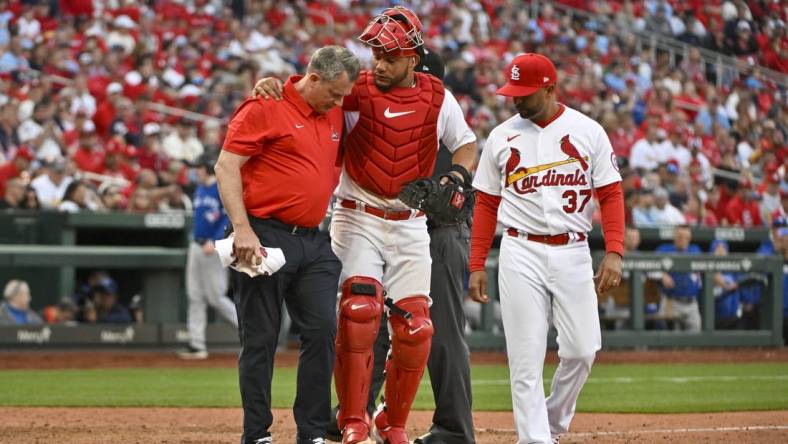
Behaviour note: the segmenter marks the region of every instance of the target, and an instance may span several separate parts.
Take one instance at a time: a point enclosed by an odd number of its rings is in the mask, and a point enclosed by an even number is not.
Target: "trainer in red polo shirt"
[[[229,125],[223,149],[242,156],[250,156],[241,169],[244,205],[248,213],[259,218],[275,218],[287,224],[308,227],[317,227],[323,219],[337,179],[335,169],[338,164],[339,148],[343,124],[343,116],[340,108],[334,107],[322,114],[312,108],[296,90],[294,86],[303,76],[292,76],[286,81],[283,101],[268,101],[260,99],[248,99],[238,108]]]
[[[290,77],[284,87],[283,101],[249,99],[242,103],[229,123],[225,141],[215,168],[220,194],[234,232],[233,246],[236,260],[256,267],[278,247],[286,261],[273,275],[265,274],[252,277],[235,270],[229,270],[239,323],[241,350],[239,358],[239,378],[244,416],[242,444],[260,443],[270,436],[269,429],[273,420],[269,394],[282,305],[286,304],[288,312],[301,333],[302,346],[299,359],[297,395],[293,409],[298,432],[296,444],[322,443],[331,415],[331,379],[335,359],[336,303],[341,264],[332,250],[330,234],[317,228],[325,215],[331,195],[336,185],[343,117],[339,106],[352,89],[360,70],[359,59],[344,47],[328,46],[317,50],[311,57],[306,75]]]

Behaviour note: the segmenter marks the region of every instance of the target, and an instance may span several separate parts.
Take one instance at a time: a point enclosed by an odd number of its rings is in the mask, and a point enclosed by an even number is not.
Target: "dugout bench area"
[[[90,270],[107,269],[118,282],[122,301],[134,294],[142,294],[145,323],[122,326],[96,325],[21,327],[0,327],[0,348],[121,346],[168,347],[187,342],[184,273],[191,221],[190,217],[179,214],[123,214],[10,212],[0,214],[0,283],[13,278],[26,280],[32,286],[33,308],[39,309],[73,293],[77,285]],[[693,241],[705,250],[713,239],[724,239],[730,243],[732,254],[723,257],[708,255],[657,255],[648,252],[628,254],[623,263],[627,277],[616,291],[599,297],[601,306],[612,301],[619,311],[602,313],[600,322],[617,325],[617,330],[603,330],[603,345],[611,348],[677,347],[712,346],[716,347],[782,346],[782,283],[783,263],[780,258],[759,256],[750,253],[770,234],[767,229],[744,230],[737,228],[693,229]],[[704,291],[700,301],[702,328],[700,334],[645,328],[653,321],[671,321],[669,313],[647,313],[647,304],[659,303],[658,285],[647,275],[665,271],[688,271],[702,273]],[[759,311],[759,327],[754,330],[715,330],[715,312],[712,288],[713,273],[717,271],[763,275],[764,289]],[[468,337],[473,349],[504,349],[504,337],[495,327],[494,308],[489,304],[482,307],[480,327]],[[237,346],[237,336],[233,328],[223,323],[211,323],[207,333],[210,346]],[[672,229],[641,229],[641,249],[649,250],[672,239]],[[488,262],[491,298],[497,299],[497,240]],[[596,264],[601,260],[603,242],[600,231],[596,229],[588,236]]]

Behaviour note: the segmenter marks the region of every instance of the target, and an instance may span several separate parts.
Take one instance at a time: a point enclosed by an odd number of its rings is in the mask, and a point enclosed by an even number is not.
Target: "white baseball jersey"
[[[473,184],[481,192],[503,197],[498,212],[498,221],[502,224],[530,234],[551,235],[569,232],[586,233],[592,229],[591,219],[594,212],[592,190],[621,180],[610,141],[603,128],[596,121],[573,109],[560,104],[562,110],[557,117],[543,128],[529,120],[516,115],[499,125],[491,132],[483,150]]]
[[[461,146],[476,141],[476,136],[466,123],[462,109],[454,96],[449,90],[445,89],[444,99],[439,113],[437,125],[437,133],[438,141],[444,143],[449,151],[453,153]],[[338,188],[335,194],[341,199],[349,199],[361,201],[379,208],[398,209],[406,209],[410,208],[398,199],[387,199],[369,192],[354,182],[343,167]],[[345,112],[345,130],[348,134],[355,126],[359,119],[359,111]],[[388,118],[398,118],[397,114]]]

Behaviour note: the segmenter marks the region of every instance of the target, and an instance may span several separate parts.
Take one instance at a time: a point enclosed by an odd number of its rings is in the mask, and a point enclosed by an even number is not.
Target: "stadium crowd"
[[[346,45],[367,61],[371,54],[353,39],[373,12],[392,2],[335,0],[287,2],[281,1],[160,0],[141,2],[123,0],[15,1],[0,1],[0,192],[2,207],[57,209],[64,211],[190,211],[194,176],[189,167],[202,153],[217,154],[223,139],[223,128],[237,103],[249,93],[256,79],[270,74],[282,78],[303,68],[314,48],[331,42]],[[768,226],[773,216],[784,211],[788,118],[785,86],[764,79],[761,66],[786,71],[785,9],[771,1],[565,1],[559,2],[598,14],[589,18],[543,1],[536,9],[521,1],[417,1],[408,2],[425,20],[427,44],[446,58],[446,84],[454,91],[481,143],[492,128],[511,114],[511,106],[494,93],[506,64],[518,53],[532,51],[547,53],[559,64],[561,100],[603,123],[610,136],[625,179],[629,223],[641,226],[687,223],[694,225]],[[753,69],[740,76],[717,80],[717,71],[706,64],[695,48],[674,65],[669,54],[643,46],[629,29],[667,34],[694,45],[747,58]]]
[[[447,72],[445,82],[457,97],[482,148],[490,130],[511,115],[513,107],[494,92],[504,81],[502,68],[521,52],[545,52],[558,64],[561,101],[601,122],[610,136],[624,180],[628,227],[679,225],[773,227],[773,245],[784,245],[786,194],[788,107],[785,85],[766,79],[763,67],[788,74],[788,43],[785,5],[779,1],[573,0],[537,3],[507,0],[415,0],[407,2],[424,20],[427,45],[444,56]],[[398,2],[335,0],[150,0],[141,2],[125,0],[0,0],[0,208],[72,211],[189,212],[196,178],[192,167],[202,155],[216,156],[224,138],[224,127],[238,103],[249,94],[256,79],[266,76],[283,77],[302,70],[314,48],[330,43],[346,45],[368,63],[372,55],[354,37],[377,10]],[[97,279],[43,314],[48,322],[112,320],[116,286],[107,275]],[[730,76],[705,63],[699,47],[739,58],[752,68],[740,75]],[[661,34],[692,45],[679,59],[645,44],[632,31]],[[30,303],[24,285],[7,287],[8,322]],[[720,277],[719,287],[731,294],[731,284]],[[141,316],[133,307],[121,323]]]

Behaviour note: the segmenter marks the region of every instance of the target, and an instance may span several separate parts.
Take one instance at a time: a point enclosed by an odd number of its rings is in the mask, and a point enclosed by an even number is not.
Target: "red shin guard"
[[[336,361],[334,371],[335,384],[340,406],[338,417],[339,429],[343,430],[348,422],[362,422],[368,424],[366,409],[371,373],[374,362],[373,345],[379,330],[383,307],[383,289],[381,283],[371,277],[354,276],[347,279],[342,286],[342,294],[339,307],[338,328],[336,342]]]
[[[404,427],[413,401],[426,366],[430,351],[433,328],[429,313],[429,305],[427,297],[418,295],[399,300],[395,305],[413,315],[409,319],[397,314],[391,313],[390,320],[392,332],[391,337],[391,354],[386,364],[386,376],[385,391],[386,417],[388,424],[392,427]]]

